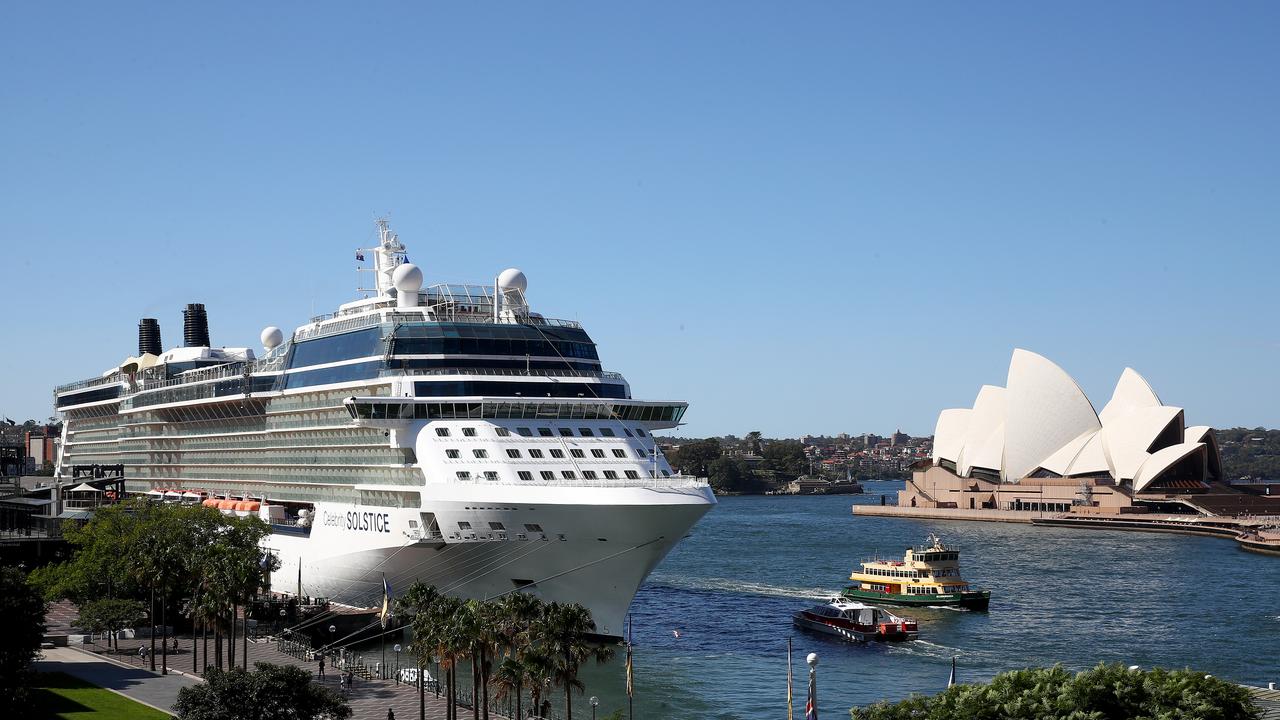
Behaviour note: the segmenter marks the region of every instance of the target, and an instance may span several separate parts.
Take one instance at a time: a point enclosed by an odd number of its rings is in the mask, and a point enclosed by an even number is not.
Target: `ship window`
[[[572,457],[577,458],[581,458],[585,457],[584,451],[580,449],[571,449],[570,453],[571,453]]]
[[[593,437],[594,435],[593,431],[589,428],[579,428],[578,431],[581,436],[586,437]]]
[[[543,528],[539,524],[533,523],[525,523],[524,528],[529,532],[536,532],[540,533],[543,532]]]
[[[519,449],[507,449],[506,452],[509,458],[518,459],[521,457],[521,453]]]
[[[543,480],[554,480],[555,478],[554,472],[550,471],[541,471],[540,475]]]
[[[576,478],[574,471],[562,471],[562,477],[565,479],[571,480]]]
[[[446,454],[447,458],[452,459],[457,459],[461,456],[459,450],[455,449],[446,449]]]
[[[518,471],[518,476],[520,480],[524,481],[528,481],[532,480],[532,473],[528,471]]]
[[[625,472],[627,479],[639,479],[639,473],[634,470],[627,470]]]
[[[636,448],[635,452],[638,458],[643,459],[648,459],[648,455],[647,451],[643,448]]]
[[[458,526],[460,530],[471,530],[471,523],[464,521],[459,521]]]
[[[543,450],[534,448],[529,450],[529,454],[531,458],[542,458],[544,455]]]
[[[496,531],[505,531],[505,526],[500,522],[489,522],[488,524],[490,529]]]
[[[463,427],[462,430],[463,435],[467,437],[475,437],[477,433],[475,427]]]
[[[591,471],[583,471],[583,475],[584,479],[594,480],[597,479],[597,474],[595,471]]]
[[[667,470],[661,470],[661,473],[664,478],[666,478],[670,477],[670,472]]]
[[[549,450],[551,457],[556,458],[564,458],[564,453],[562,449],[554,448]]]
[[[539,435],[543,437],[551,437],[554,435],[551,429],[546,427],[539,427],[538,430]]]
[[[531,428],[525,427],[518,427],[517,432],[520,436],[525,437],[532,437],[532,432]]]
[[[605,470],[604,473],[606,479],[617,479],[618,477],[617,472],[612,470]]]
[[[506,437],[510,435],[510,431],[504,427],[495,427],[495,433],[500,437]]]
[[[478,459],[483,459],[488,457],[487,450],[483,449],[474,449],[473,452],[474,457]]]
[[[457,471],[456,474],[457,479],[461,481],[469,481],[471,478],[471,473],[467,471]]]
[[[646,434],[644,430],[636,427],[635,432],[639,437],[646,437]]]
[[[559,434],[564,437],[573,437],[574,435],[572,428],[559,428]]]
[[[604,427],[600,429],[601,435],[607,437],[615,437],[615,434],[612,428]]]
[[[448,427],[437,427],[435,430],[437,436],[442,437],[449,437],[450,433]]]
[[[623,428],[625,433],[627,437],[632,437],[633,435],[630,429],[624,428]]]
[[[614,449],[613,452],[614,456],[618,458],[625,458],[626,456],[625,450],[621,449]]]
[[[598,458],[604,458],[605,454],[603,450],[598,448],[592,450],[593,457]]]
[[[485,471],[484,476],[487,481],[497,481],[500,477],[496,471]]]

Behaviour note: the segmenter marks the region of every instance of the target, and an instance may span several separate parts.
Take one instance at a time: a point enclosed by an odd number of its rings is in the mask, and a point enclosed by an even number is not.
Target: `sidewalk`
[[[55,648],[44,650],[42,659],[36,663],[35,669],[40,672],[61,672],[85,681],[114,691],[131,699],[167,713],[173,713],[172,709],[181,688],[197,684],[200,680],[180,675],[161,676],[138,668],[126,667],[73,648]]]

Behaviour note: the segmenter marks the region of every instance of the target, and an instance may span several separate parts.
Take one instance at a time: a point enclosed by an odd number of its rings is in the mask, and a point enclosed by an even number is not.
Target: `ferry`
[[[973,589],[960,576],[959,547],[944,545],[937,536],[931,534],[924,545],[907,549],[902,561],[874,559],[862,562],[861,567],[850,575],[850,580],[857,583],[846,588],[842,594],[845,598],[911,606],[956,606],[979,611],[987,611],[990,599],[990,590]]]
[[[897,616],[883,609],[840,598],[833,598],[827,602],[796,613],[793,617],[794,624],[798,627],[834,635],[847,640],[859,642],[912,640],[918,638],[918,625],[914,620]]]
[[[81,468],[119,467],[126,492],[162,500],[208,504],[223,512],[258,516],[273,529],[263,546],[281,561],[271,588],[367,609],[381,603],[384,584],[403,589],[420,579],[455,597],[487,599],[522,591],[549,601],[581,603],[591,611],[599,636],[621,638],[630,602],[646,577],[717,501],[706,480],[674,473],[651,433],[677,427],[688,406],[683,400],[637,400],[624,375],[604,369],[594,341],[578,322],[548,318],[532,309],[527,277],[514,267],[481,284],[424,283],[424,268],[408,262],[407,249],[385,220],[379,220],[377,245],[356,251],[374,280],[361,296],[286,333],[272,324],[261,332],[262,351],[211,343],[204,304],[186,306],[182,345],[164,349],[157,319],[140,321],[138,353],[94,376],[56,388],[54,405],[65,421],[56,473],[73,479]],[[266,283],[279,269],[249,266],[245,273]]]

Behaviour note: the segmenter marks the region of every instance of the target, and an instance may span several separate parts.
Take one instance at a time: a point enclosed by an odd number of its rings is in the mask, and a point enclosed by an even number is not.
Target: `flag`
[[[380,614],[380,621],[383,628],[387,627],[391,612],[391,605],[392,593],[389,584],[383,574],[383,589],[384,593],[382,607]]]
[[[954,686],[956,683],[956,659],[953,655],[951,666],[951,670],[949,679],[947,687],[949,688]]]
[[[302,599],[302,562],[300,556],[298,562],[297,587],[297,598],[299,605],[301,605]],[[302,610],[299,606],[299,612]]]
[[[357,261],[361,261],[361,262],[365,260],[364,255],[362,252],[358,251],[356,253],[356,257]]]
[[[633,697],[633,671],[632,648],[628,642],[625,666],[626,674],[626,693],[629,699]]]
[[[788,636],[787,665],[787,720],[793,720],[793,683],[792,660],[792,640]]]
[[[806,711],[805,720],[818,720],[818,712],[816,700],[816,686],[815,673],[811,670],[810,672],[808,690],[808,696],[806,704]]]

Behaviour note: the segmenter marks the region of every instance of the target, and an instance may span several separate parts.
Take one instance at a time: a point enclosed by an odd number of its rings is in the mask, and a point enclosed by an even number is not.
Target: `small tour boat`
[[[959,548],[945,546],[937,536],[930,534],[925,545],[906,549],[903,561],[871,560],[862,562],[860,569],[853,572],[849,578],[857,584],[847,587],[841,595],[850,599],[909,606],[957,606],[980,611],[988,610],[990,591],[970,588],[969,584],[960,577]]]
[[[919,633],[915,620],[899,617],[883,609],[839,598],[833,598],[827,602],[796,613],[793,617],[794,624],[798,627],[831,634],[853,642],[914,640]]]

